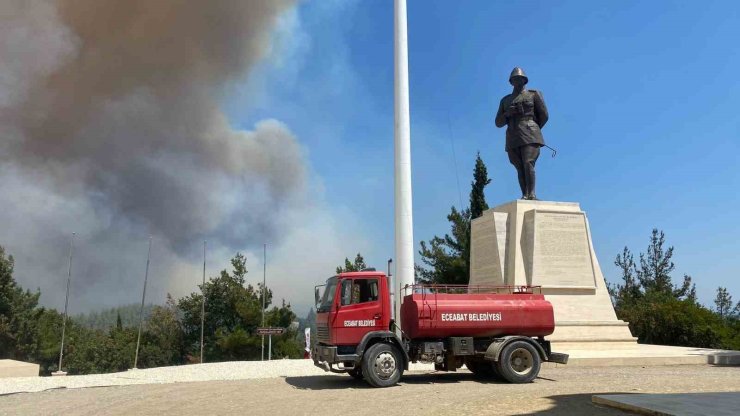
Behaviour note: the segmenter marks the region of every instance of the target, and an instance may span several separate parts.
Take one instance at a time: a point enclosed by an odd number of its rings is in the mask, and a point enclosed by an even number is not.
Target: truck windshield
[[[337,282],[337,277],[330,277],[327,281],[324,287],[324,290],[319,302],[316,306],[317,313],[328,312],[330,309],[335,297]]]

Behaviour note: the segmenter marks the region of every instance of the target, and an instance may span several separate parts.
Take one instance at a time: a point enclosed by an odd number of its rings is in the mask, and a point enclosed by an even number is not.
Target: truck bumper
[[[339,373],[344,373],[349,370],[354,368],[358,360],[358,355],[354,354],[343,355],[337,354],[337,346],[328,346],[319,344],[315,344],[312,350],[312,356],[314,365],[327,371]],[[347,363],[352,363],[352,367],[333,368],[333,365],[337,364],[341,364],[345,365]]]

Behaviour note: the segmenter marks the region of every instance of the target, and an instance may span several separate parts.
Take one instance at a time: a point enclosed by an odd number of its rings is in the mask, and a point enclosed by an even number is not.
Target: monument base
[[[637,340],[631,333],[627,323],[617,318],[593,247],[588,220],[578,203],[546,201],[517,200],[487,210],[471,223],[471,268],[470,285],[515,285],[540,286],[542,292],[553,306],[555,318],[555,332],[547,338],[560,345],[571,343],[615,343],[615,347],[623,347],[625,343],[635,345]],[[565,353],[569,348],[561,348]]]

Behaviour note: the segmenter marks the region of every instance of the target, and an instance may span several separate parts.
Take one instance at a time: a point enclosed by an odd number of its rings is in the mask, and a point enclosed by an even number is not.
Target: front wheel
[[[496,368],[501,376],[506,380],[512,383],[528,383],[535,379],[540,371],[541,363],[540,355],[533,345],[524,341],[514,341],[505,347],[501,352],[499,359],[496,364]]]
[[[399,381],[403,371],[403,359],[400,353],[396,347],[392,345],[383,343],[373,344],[364,354],[362,361],[362,373],[366,381],[373,387],[388,387],[394,385]]]

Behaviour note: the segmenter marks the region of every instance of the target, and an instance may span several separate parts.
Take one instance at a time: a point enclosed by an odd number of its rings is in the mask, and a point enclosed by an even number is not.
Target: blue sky
[[[446,216],[451,206],[466,203],[475,155],[480,150],[493,181],[485,193],[491,207],[515,199],[519,194],[514,171],[503,150],[504,131],[492,125],[498,100],[511,90],[506,80],[513,66],[522,66],[530,77],[529,87],[542,90],[551,115],[544,132],[546,142],[559,150],[556,159],[544,151],[538,164],[538,195],[541,199],[579,202],[589,217],[596,251],[607,280],[615,281],[619,275],[612,261],[626,244],[636,253],[645,250],[652,227],[664,230],[669,244],[675,246],[676,282],[685,272],[693,277],[702,303],[710,303],[718,286],[725,286],[740,300],[738,193],[740,178],[738,171],[740,89],[736,76],[740,74],[738,6],[735,2],[437,1],[408,1],[411,125],[414,204],[414,236],[417,243],[448,231]],[[346,248],[347,257],[362,249],[370,263],[381,268],[393,253],[393,29],[392,0],[356,2],[305,2],[281,20],[270,56],[257,70],[228,90],[223,101],[234,126],[249,129],[260,119],[275,118],[287,124],[298,137],[308,155],[315,182],[320,183],[328,209],[347,214],[346,228],[362,234],[366,245]]]

